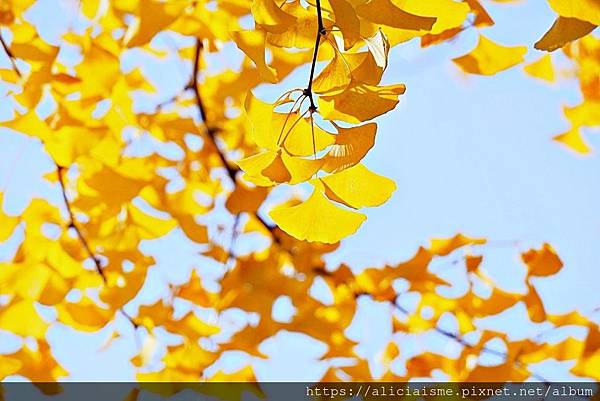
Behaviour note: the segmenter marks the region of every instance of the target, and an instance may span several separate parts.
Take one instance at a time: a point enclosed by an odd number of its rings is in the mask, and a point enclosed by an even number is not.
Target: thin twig
[[[193,90],[196,103],[201,121],[205,124],[208,137],[220,160],[222,165],[225,169],[234,186],[236,185],[236,176],[239,171],[239,169],[232,167],[226,158],[223,150],[219,147],[216,135],[218,129],[214,127],[211,127],[207,120],[206,108],[201,95],[198,79],[201,55],[203,47],[202,41],[200,39],[196,39],[193,67],[192,75],[188,87]],[[278,244],[280,243],[279,239],[274,233],[274,227],[266,222],[262,217],[255,213],[254,216],[271,234],[273,241]]]
[[[327,32],[324,26],[322,16],[321,5],[320,0],[316,0],[317,15],[318,23],[318,28],[316,36],[312,59],[309,79],[307,87],[304,91],[304,95],[308,97],[310,101],[310,105],[309,110],[311,110],[311,113],[316,111],[317,109],[313,96],[312,87],[318,54],[319,46],[321,41],[321,37],[326,35]]]
[[[15,57],[7,45],[2,36],[1,31],[0,34],[0,42],[12,65],[13,69],[18,76],[22,78],[22,75],[16,64],[16,59]]]
[[[58,180],[65,205],[68,213],[69,219],[68,227],[73,228],[82,246],[88,255],[93,261],[97,272],[102,278],[104,284],[107,284],[107,279],[104,273],[101,263],[99,259],[90,248],[89,244],[78,225],[69,200],[67,196],[64,175],[65,168],[55,163],[56,164]],[[118,309],[129,321],[136,330],[140,325],[128,314],[121,308]]]
[[[446,337],[467,348],[472,349],[477,347],[467,341],[461,336],[459,334],[448,331],[436,325],[433,329],[438,333]],[[514,363],[517,367],[527,371],[532,377],[547,385],[551,382],[540,375],[530,371],[525,363],[524,363],[515,358]],[[508,354],[485,346],[480,349],[488,354],[497,356],[506,360],[508,360]],[[409,317],[410,312],[401,306],[397,304],[398,296],[392,304],[395,308],[403,314]]]
[[[66,192],[66,187],[64,177],[64,168],[56,163],[58,179],[61,189],[62,195],[69,217],[69,228],[73,228],[80,242],[90,258],[93,260],[96,270],[102,278],[105,284],[107,281],[100,260],[91,249],[89,244],[79,227]]]

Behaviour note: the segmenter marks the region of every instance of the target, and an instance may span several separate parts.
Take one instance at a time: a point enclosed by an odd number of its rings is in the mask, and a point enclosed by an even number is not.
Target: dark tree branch
[[[191,79],[189,84],[194,93],[201,120],[206,124],[207,123],[206,114],[206,110],[201,96],[199,90],[198,79],[198,75],[200,66],[201,54],[203,48],[203,44],[201,40],[197,37],[195,47],[194,56],[194,60],[193,71]]]
[[[97,272],[102,278],[105,285],[107,280],[102,267],[101,262],[91,249],[88,242],[79,227],[70,203],[66,194],[66,187],[64,177],[64,167],[56,164],[58,179],[60,186],[63,200],[67,210],[69,218],[68,228],[73,228],[82,246],[88,255],[93,261]],[[125,312],[123,308],[119,308],[119,310],[123,315],[132,325],[135,329],[139,327],[139,324],[129,314]]]
[[[312,87],[318,54],[319,47],[321,42],[321,37],[326,35],[327,33],[324,26],[322,18],[322,13],[320,0],[316,0],[317,15],[318,23],[318,27],[316,36],[311,65],[309,80],[306,88],[302,93],[309,98],[310,104],[309,111],[310,109],[311,114],[317,110],[316,103],[315,105],[312,89]]]
[[[13,69],[18,76],[22,78],[22,75],[16,64],[16,59],[4,40],[1,33],[0,34],[0,42],[2,46],[12,65]]]
[[[187,88],[192,89],[195,99],[201,121],[205,124],[207,135],[211,142],[212,147],[214,148],[219,158],[222,165],[226,170],[228,175],[234,186],[237,186],[236,176],[240,170],[230,165],[226,158],[225,153],[220,147],[216,136],[218,128],[211,126],[207,120],[206,106],[200,93],[200,89],[198,79],[201,57],[203,46],[202,41],[197,38],[195,47],[192,76],[189,84]],[[274,232],[274,227],[269,224],[261,217],[256,213],[252,215],[269,231],[274,242],[278,244],[281,243]],[[237,216],[235,225],[237,226]]]
[[[100,260],[91,249],[89,244],[79,227],[66,193],[66,187],[64,177],[64,168],[56,164],[57,169],[58,181],[60,185],[62,195],[69,217],[69,228],[73,228],[79,240],[89,257],[93,260],[96,270],[106,285],[106,278]]]

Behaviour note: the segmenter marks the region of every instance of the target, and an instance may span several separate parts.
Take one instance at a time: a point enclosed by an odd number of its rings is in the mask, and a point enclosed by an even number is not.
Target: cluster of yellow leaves
[[[590,154],[591,149],[583,137],[582,130],[589,129],[598,129],[600,125],[600,87],[598,83],[600,79],[600,42],[592,33],[600,23],[600,4],[594,0],[548,0],[549,5],[559,15],[547,33],[534,45],[536,49],[551,52],[564,47],[564,53],[574,62],[576,75],[579,81],[583,99],[580,105],[572,107],[565,107],[564,113],[571,125],[569,130],[554,137],[554,139],[573,151],[580,154]],[[541,58],[525,70],[531,75],[552,82],[555,78],[549,54]]]
[[[313,193],[307,201],[295,206],[281,206],[272,210],[270,215],[283,230],[301,240],[335,243],[356,230],[365,217],[359,214],[334,205],[333,201],[355,209],[380,205],[387,200],[395,188],[393,181],[373,173],[359,162],[374,144],[377,125],[372,123],[350,128],[338,127],[335,135],[322,129],[308,118],[299,117],[295,120],[293,129],[285,131],[286,122],[290,119],[287,114],[273,112],[271,105],[262,102],[250,94],[246,100],[245,108],[253,126],[252,133],[255,141],[264,151],[239,161],[238,165],[244,170],[246,180],[258,186],[269,186],[282,183],[295,184],[309,182],[314,186]],[[322,157],[306,158],[315,151],[321,151],[328,148]],[[319,171],[332,173],[324,177],[315,177]],[[314,145],[305,140],[312,137]]]
[[[591,152],[591,148],[584,139],[583,133],[587,130],[591,131],[600,129],[600,40],[590,34],[565,48],[565,54],[574,62],[576,75],[578,79],[581,93],[583,98],[580,104],[573,106],[565,106],[563,110],[564,114],[571,126],[567,131],[553,138],[578,154],[587,154]]]
[[[309,81],[306,88],[300,88],[284,93],[275,103],[265,103],[249,93],[245,100],[244,109],[251,126],[252,138],[261,151],[237,162],[245,173],[244,178],[257,186],[310,183],[314,189],[308,199],[298,204],[286,202],[272,210],[269,215],[281,229],[300,240],[334,243],[355,232],[367,216],[350,209],[382,205],[396,188],[393,182],[370,171],[359,162],[374,144],[377,126],[369,121],[394,109],[405,90],[404,84],[381,85],[390,49],[413,38],[422,38],[423,46],[451,39],[462,30],[469,16],[473,16],[476,26],[486,26],[494,23],[477,0],[464,1],[438,0],[432,2],[377,0],[350,2],[343,0],[317,2],[306,7],[296,1],[277,3],[273,0],[253,1],[252,10],[256,29],[236,32],[232,36],[237,45],[255,65],[262,80],[271,83],[280,81],[276,55],[287,49],[313,49],[313,56]],[[512,49],[505,50],[482,37],[481,48],[472,55],[455,61],[467,71],[491,75],[520,62],[524,51],[520,50],[515,57]],[[491,54],[497,58],[489,66],[472,66]],[[316,60],[328,60],[327,64],[313,77]],[[266,61],[266,54],[274,54],[271,66]],[[324,122],[316,121],[317,113]],[[318,96],[318,103],[312,98]]]
[[[317,2],[258,0],[221,0],[217,3],[149,0],[81,1],[83,28],[64,32],[58,44],[48,44],[24,14],[33,2],[12,0],[0,3],[0,27],[13,68],[0,69],[0,79],[7,85],[13,116],[1,126],[40,141],[55,165],[45,177],[55,187],[57,202],[35,198],[20,216],[5,215],[0,194],[0,243],[20,233],[24,234],[12,258],[0,263],[0,329],[31,341],[12,354],[0,354],[0,379],[17,374],[35,381],[53,381],[67,374],[54,359],[45,336],[50,325],[66,325],[80,331],[114,330],[116,318],[123,315],[146,340],[131,364],[140,369],[140,380],[256,380],[250,366],[234,373],[206,372],[225,352],[236,349],[261,359],[260,344],[283,330],[303,333],[329,346],[322,359],[332,363],[323,380],[340,380],[342,371],[356,381],[373,379],[368,364],[347,334],[362,295],[391,305],[395,332],[418,334],[439,330],[438,319],[446,313],[455,316],[458,336],[477,330],[477,318],[497,314],[521,302],[526,305],[531,321],[588,327],[588,338],[548,346],[532,341],[510,342],[504,334],[482,330],[480,342],[465,346],[459,359],[425,352],[406,361],[407,373],[401,377],[388,370],[386,380],[427,376],[438,367],[454,379],[477,379],[491,373],[496,381],[524,379],[530,374],[518,366],[550,356],[560,360],[577,360],[574,375],[598,377],[598,327],[579,314],[549,316],[530,278],[556,274],[563,265],[549,245],[522,255],[528,270],[525,295],[499,290],[482,271],[483,255],[464,253],[465,274],[478,277],[490,287],[490,297],[479,294],[471,287],[459,298],[443,298],[436,289],[450,284],[430,270],[430,263],[485,244],[484,240],[461,236],[435,240],[406,263],[354,272],[346,265],[328,270],[323,257],[338,248],[338,241],[356,231],[366,217],[356,210],[383,204],[396,188],[394,182],[371,171],[361,162],[374,145],[378,126],[371,120],[394,109],[406,88],[401,84],[381,84],[391,48],[418,37],[423,48],[450,40],[472,25],[480,29],[494,23],[478,0],[324,0]],[[140,246],[176,232],[201,248],[208,265],[198,266],[184,283],[170,283],[170,292],[156,301],[140,304],[138,293],[149,284],[148,273],[156,262]],[[521,47],[503,47],[482,36],[476,49],[455,61],[465,72],[490,75],[522,62],[524,51]],[[160,66],[173,58],[184,67],[192,65],[189,82],[171,100],[158,93],[143,65],[127,71],[123,66],[133,56],[142,55],[145,63]],[[580,63],[579,77],[587,101],[597,101],[597,40],[588,36],[568,49]],[[261,84],[279,82],[306,63],[312,72],[306,88],[291,90],[270,104],[253,95]],[[470,363],[493,337],[503,340],[509,351],[505,362],[493,371]],[[290,199],[267,211],[261,210],[273,186],[302,184],[312,191],[307,200]],[[233,42],[245,56],[239,68],[204,72],[205,61]],[[206,317],[207,309],[218,316],[239,309],[260,319],[232,332]],[[236,253],[230,247],[237,237],[250,242],[257,235],[269,237],[269,247]],[[420,301],[414,310],[405,309],[395,285],[405,279]],[[593,4],[556,10],[562,17],[591,22]],[[273,318],[273,308],[279,298],[288,297],[295,310],[289,322]],[[592,108],[566,112],[575,126],[594,126]],[[205,284],[203,272],[217,265],[223,270],[218,289]],[[403,352],[392,342],[382,350],[382,363],[389,367]],[[310,296],[312,287],[323,281],[330,301]],[[162,369],[148,370],[157,347],[163,347]],[[159,344],[157,332],[174,334],[181,341],[174,345]],[[231,239],[217,222],[235,215]],[[339,357],[357,360],[354,366],[336,366]],[[158,38],[177,42],[166,51]],[[279,227],[271,227],[261,216],[266,212]],[[243,29],[249,16],[255,21],[254,29]],[[153,107],[138,107],[139,96]],[[166,148],[177,149],[179,157],[162,151]],[[183,313],[177,308],[182,302],[190,308]],[[116,333],[110,341],[131,333]],[[158,145],[144,150],[144,142]]]

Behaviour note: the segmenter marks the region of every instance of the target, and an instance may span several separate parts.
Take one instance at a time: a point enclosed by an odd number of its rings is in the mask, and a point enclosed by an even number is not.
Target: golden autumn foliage
[[[551,244],[518,253],[524,274],[520,292],[501,289],[486,272],[487,239],[463,235],[434,239],[405,262],[354,271],[345,265],[331,266],[324,261],[345,238],[360,230],[367,217],[363,210],[384,205],[397,188],[394,181],[368,168],[362,161],[376,144],[378,117],[394,111],[402,97],[420,89],[382,80],[386,70],[395,67],[391,49],[415,40],[424,48],[450,42],[468,29],[477,30],[478,42],[470,52],[451,59],[463,73],[490,76],[524,63],[527,52],[560,50],[570,61],[581,91],[581,103],[563,108],[571,128],[553,139],[584,155],[591,151],[582,133],[600,127],[600,41],[592,32],[600,22],[600,7],[596,0],[547,0],[558,18],[537,43],[505,44],[483,30],[495,23],[481,0],[225,0],[209,1],[81,0],[75,11],[81,25],[61,33],[61,44],[48,43],[25,15],[35,1],[3,0],[0,6],[1,55],[9,67],[0,69],[0,80],[9,87],[12,117],[0,123],[6,130],[38,139],[52,162],[52,171],[44,177],[57,196],[33,199],[20,216],[7,215],[0,192],[0,243],[18,234],[22,237],[12,258],[0,262],[0,329],[26,340],[16,352],[0,354],[0,379],[17,374],[33,381],[55,381],[68,374],[56,361],[46,337],[52,325],[64,325],[83,332],[96,332],[124,318],[133,329],[128,334],[145,338],[131,361],[141,381],[256,380],[251,365],[233,373],[211,370],[227,352],[238,351],[263,359],[260,344],[283,331],[302,333],[328,346],[321,359],[329,364],[322,380],[376,380],[403,381],[440,371],[451,380],[473,381],[541,379],[530,365],[549,359],[573,361],[572,374],[600,380],[599,325],[577,312],[555,315],[548,313],[535,284],[559,274],[564,265]],[[377,378],[347,333],[362,298],[386,305],[393,332],[416,336],[434,334],[461,347],[456,357],[427,350],[405,358],[401,344],[389,343],[380,352],[384,373]],[[142,245],[177,231],[198,246],[209,267],[197,266],[179,285],[170,285],[155,303],[140,303],[138,298],[156,261],[145,253]],[[549,344],[535,339],[514,340],[504,333],[481,328],[480,319],[500,314],[521,304],[530,321],[556,327],[575,326],[585,329],[586,336]],[[163,94],[144,68],[124,69],[124,59],[140,56],[159,69],[169,53],[187,76],[176,94]],[[557,53],[544,53],[523,67],[530,76],[550,82],[560,79],[552,60]],[[435,266],[453,265],[466,286],[460,295],[446,297],[440,289],[454,285]],[[288,321],[273,318],[274,304],[284,296],[295,309]],[[305,84],[297,88],[284,87],[284,78],[306,71]],[[492,367],[477,363],[480,355],[501,353],[502,363]],[[157,149],[135,153],[131,143],[146,137]],[[214,58],[233,54],[241,60],[236,68],[213,62]],[[234,329],[222,317],[234,310],[244,314]],[[279,97],[260,98],[263,86],[277,87]],[[312,287],[323,284],[328,300],[311,296]],[[161,344],[157,332],[176,335],[177,343]],[[396,373],[390,366],[404,357],[404,373]],[[159,347],[164,350],[159,366],[151,363]],[[498,339],[507,351],[499,351],[487,344]],[[59,229],[56,236],[46,235],[48,225]],[[177,158],[159,149],[177,148]],[[307,197],[287,190],[302,188]],[[253,245],[238,251],[240,241]],[[205,278],[205,269],[212,269],[212,279]],[[450,319],[451,329],[441,323]]]

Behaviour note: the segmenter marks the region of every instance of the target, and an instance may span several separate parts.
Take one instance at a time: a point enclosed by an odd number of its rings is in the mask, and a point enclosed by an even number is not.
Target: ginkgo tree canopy
[[[572,362],[572,375],[600,379],[599,324],[583,312],[548,312],[536,283],[555,279],[566,266],[551,243],[513,252],[522,271],[519,290],[504,290],[484,269],[493,241],[461,234],[430,240],[404,261],[359,270],[326,262],[344,240],[368,225],[366,210],[383,206],[402,185],[370,168],[367,156],[377,145],[381,117],[399,113],[398,104],[419,88],[385,78],[396,62],[393,51],[414,42],[424,48],[452,43],[467,31],[476,33],[478,43],[466,54],[454,54],[447,62],[463,74],[491,78],[517,66],[533,77],[553,83],[561,74],[554,62],[567,59],[580,91],[580,103],[562,110],[571,127],[554,139],[582,155],[592,151],[583,135],[599,126],[599,42],[594,33],[600,11],[595,1],[547,1],[557,18],[536,43],[505,43],[487,29],[495,23],[486,1],[351,0],[237,0],[164,2],[155,0],[81,1],[73,10],[73,19],[55,41],[47,40],[28,14],[37,2],[9,0],[0,5],[0,37],[5,61],[0,72],[10,111],[0,124],[13,135],[24,135],[39,143],[52,169],[42,177],[54,195],[35,197],[18,216],[0,209],[0,243],[17,238],[14,252],[0,263],[0,330],[24,340],[14,351],[0,354],[0,379],[19,375],[33,381],[55,381],[69,374],[54,356],[48,332],[59,326],[91,334],[109,328],[108,346],[124,335],[143,340],[130,362],[141,381],[256,380],[251,364],[235,371],[222,370],[223,360],[234,351],[253,358],[265,358],[261,344],[283,332],[300,333],[327,346],[320,358],[327,366],[322,381],[374,380],[374,371],[348,331],[364,299],[385,306],[393,333],[414,336],[438,335],[460,347],[455,356],[423,349],[413,355],[392,339],[382,346],[377,362],[384,372],[377,379],[399,381],[438,375],[461,381],[504,381],[545,380],[532,365],[549,359]],[[177,280],[157,285],[156,258],[147,250],[174,231],[196,246],[203,262]],[[480,324],[481,320],[522,306],[529,321],[556,329],[578,325],[586,334],[552,343],[513,337]],[[165,93],[149,71],[174,60],[182,75],[174,93]],[[290,303],[291,317],[281,320],[274,312],[282,298]],[[489,367],[478,359],[485,354],[501,355],[499,363]],[[124,68],[131,56],[145,59],[148,64],[132,69]],[[461,267],[453,278],[435,267],[446,264]],[[151,301],[144,297],[144,292],[156,285],[163,291]],[[224,61],[232,51],[240,61],[234,68]],[[298,87],[286,78],[306,72]],[[128,323],[129,332],[117,329],[117,319]],[[525,66],[527,54],[544,51]],[[265,86],[278,94],[272,98],[262,93]],[[450,295],[445,291],[461,287],[463,291]],[[402,360],[404,369],[397,369],[393,362]]]

